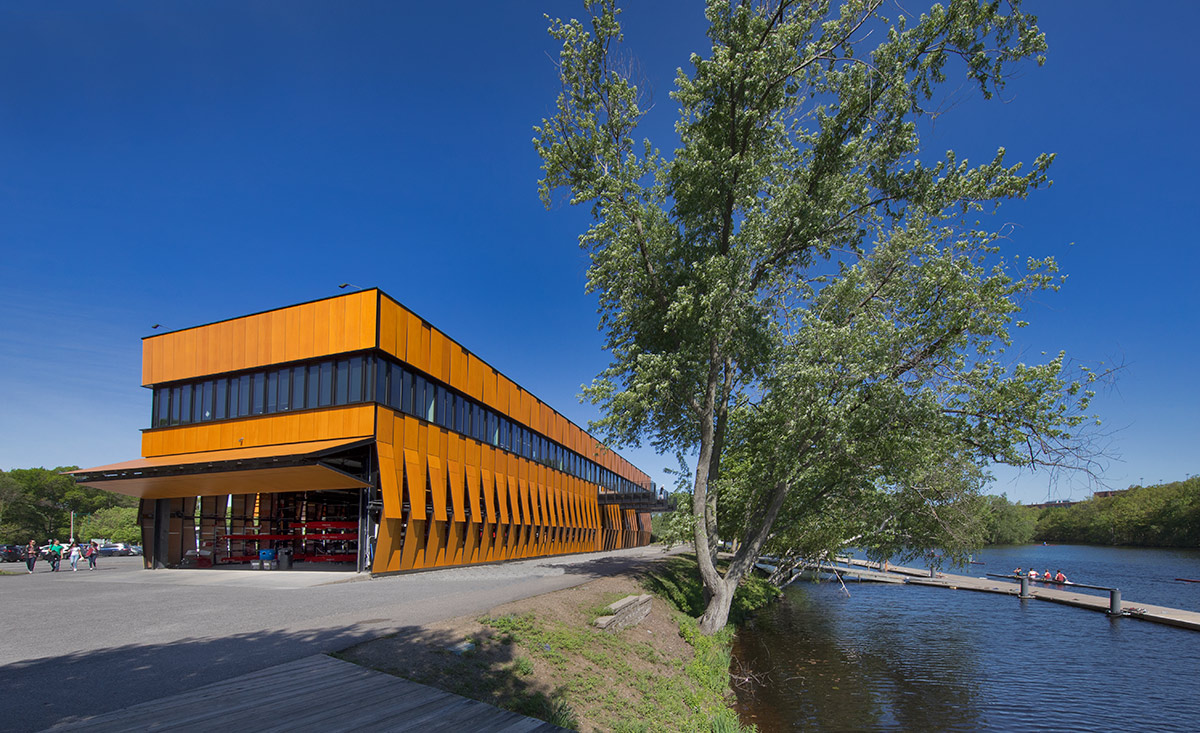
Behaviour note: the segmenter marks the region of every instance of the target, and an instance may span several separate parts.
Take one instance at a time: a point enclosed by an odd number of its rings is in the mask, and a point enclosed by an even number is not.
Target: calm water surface
[[[738,691],[739,713],[762,730],[879,730],[1200,731],[1200,633],[1053,604],[980,593],[913,586],[850,584],[848,597],[836,583],[801,583],[790,587],[784,600],[765,611],[738,636],[734,658],[756,674],[760,682]],[[1200,585],[1174,582],[1174,577],[1200,577],[1200,552],[1056,546],[991,547],[976,558],[986,563],[963,573],[1010,572],[1015,566],[1061,569],[1074,581],[1121,587],[1125,600],[1200,610]]]

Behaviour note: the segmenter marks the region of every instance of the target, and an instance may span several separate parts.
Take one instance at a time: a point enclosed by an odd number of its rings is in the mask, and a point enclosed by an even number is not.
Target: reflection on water
[[[781,602],[764,611],[736,638],[735,659],[758,677],[738,692],[738,708],[745,723],[756,723],[761,731],[798,730],[1171,730],[1200,730],[1200,633],[1129,619],[1109,619],[1102,614],[1048,603],[970,592],[911,586],[852,584],[848,598],[835,583],[802,583],[790,588]]]

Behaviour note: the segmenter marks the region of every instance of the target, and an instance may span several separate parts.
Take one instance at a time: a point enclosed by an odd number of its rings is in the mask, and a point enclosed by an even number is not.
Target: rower
[[[1024,573],[1023,568],[1018,566],[1014,571],[1013,574],[1017,576],[1022,576]]]
[[[1061,583],[1066,583],[1068,578],[1063,574],[1061,570],[1058,570],[1055,577],[1055,581]]]
[[[1039,575],[1035,568],[1031,567],[1029,571],[1028,570],[1028,575],[1029,579],[1034,580],[1039,580]]]
[[[1043,576],[1044,580],[1049,581],[1053,579],[1053,577],[1048,569],[1047,568]]]

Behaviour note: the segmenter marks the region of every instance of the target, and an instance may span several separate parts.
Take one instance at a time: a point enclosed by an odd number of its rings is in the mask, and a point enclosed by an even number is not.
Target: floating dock
[[[882,566],[878,563],[852,558],[837,558],[837,565],[829,567],[848,577],[858,577],[864,580],[876,580],[1007,595],[1020,598],[1021,583],[988,577],[977,577],[938,572],[931,575],[929,570],[890,565]],[[1118,595],[1116,603],[1120,608],[1120,616],[1133,618],[1188,629],[1200,631],[1200,613],[1185,610],[1121,600]],[[1071,590],[1072,586],[1041,587],[1031,584],[1028,598],[1056,603],[1112,614],[1109,597],[1089,594]]]

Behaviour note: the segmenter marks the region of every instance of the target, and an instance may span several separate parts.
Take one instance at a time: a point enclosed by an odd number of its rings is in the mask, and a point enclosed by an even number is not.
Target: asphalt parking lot
[[[442,619],[479,613],[499,604],[576,585],[663,556],[660,546],[373,578],[351,572],[224,570],[143,570],[141,557],[100,558],[97,570],[72,572],[66,562],[56,574],[40,561],[33,575],[26,574],[24,563],[0,563],[0,570],[17,574],[0,576],[0,618],[5,619],[0,657],[0,731],[34,731],[157,698],[317,653],[336,651],[366,640]]]

